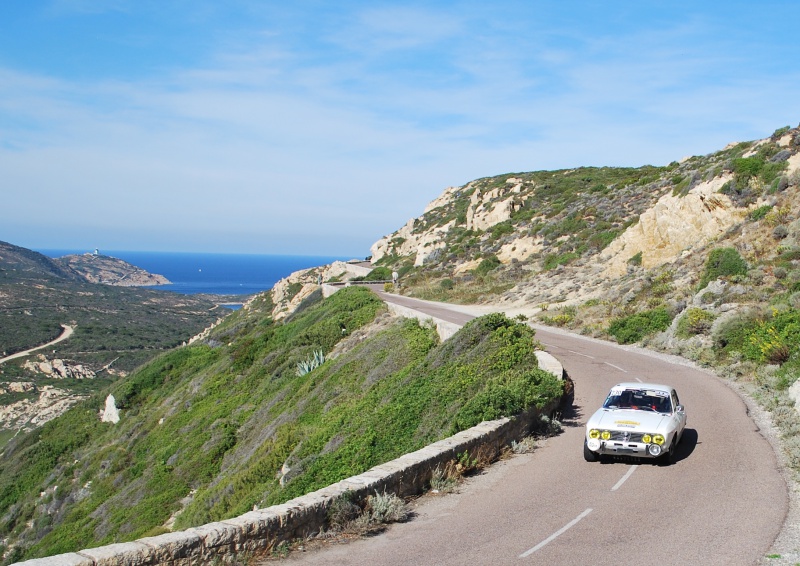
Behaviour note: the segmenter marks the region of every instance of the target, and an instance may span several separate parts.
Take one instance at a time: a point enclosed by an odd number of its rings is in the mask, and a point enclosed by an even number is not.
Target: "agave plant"
[[[297,363],[297,376],[303,376],[317,368],[325,362],[325,356],[322,350],[317,350],[305,360]]]

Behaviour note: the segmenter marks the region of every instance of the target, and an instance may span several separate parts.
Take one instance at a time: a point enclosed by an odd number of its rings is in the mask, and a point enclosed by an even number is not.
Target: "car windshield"
[[[603,406],[608,409],[619,409],[642,410],[663,413],[672,413],[672,408],[670,398],[667,392],[659,391],[628,389],[612,389]]]

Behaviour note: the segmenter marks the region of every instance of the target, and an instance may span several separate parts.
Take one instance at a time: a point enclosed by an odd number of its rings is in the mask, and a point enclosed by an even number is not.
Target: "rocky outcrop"
[[[522,180],[515,178],[508,178],[506,182],[506,187],[496,188],[485,193],[477,190],[472,193],[466,215],[466,225],[468,230],[483,231],[495,225],[510,219],[514,211],[521,206],[518,196],[522,191]]]
[[[345,262],[337,261],[331,264],[294,272],[289,276],[278,281],[270,291],[274,305],[272,315],[275,320],[281,320],[290,314],[324,282],[335,281],[346,281],[365,276],[369,274],[372,268],[358,261]],[[243,307],[248,309],[248,303]]]
[[[630,227],[607,247],[600,256],[599,261],[606,265],[605,274],[611,276],[619,276],[626,273],[628,261],[634,256],[641,253],[641,265],[645,268],[652,268],[673,261],[693,248],[703,246],[743,220],[748,210],[736,207],[727,196],[719,193],[719,189],[733,177],[729,173],[698,185],[683,196],[670,194],[663,196],[655,205],[640,216],[638,223]]]
[[[502,245],[496,255],[500,262],[506,264],[510,263],[514,260],[522,260],[526,259],[532,255],[541,252],[544,248],[543,240],[541,237],[527,236],[521,236],[508,243]]]
[[[446,222],[429,225],[424,221],[425,215],[431,214],[436,217],[439,208],[443,210],[453,205],[454,200],[461,198],[465,194],[470,194],[465,220],[467,230],[484,231],[495,225],[510,219],[513,213],[523,205],[519,197],[523,187],[522,180],[515,178],[509,178],[504,186],[486,191],[479,190],[474,183],[469,183],[463,187],[449,187],[438,197],[429,203],[421,217],[410,220],[399,230],[375,242],[371,248],[372,259],[373,263],[387,255],[414,256],[414,266],[421,266],[436,256],[435,252],[446,249],[448,245],[448,236],[457,223],[455,219]],[[513,245],[505,251],[504,256],[508,261],[515,257],[527,257],[523,252],[517,255],[512,251]],[[520,246],[527,250],[530,246]]]
[[[8,429],[28,431],[40,426],[62,414],[85,396],[77,395],[56,387],[48,385],[39,387],[34,382],[21,382],[0,383],[0,394],[26,394],[25,398],[0,408],[0,429]],[[94,371],[80,364],[72,364],[62,359],[49,359],[40,354],[34,359],[26,361],[23,367],[29,373],[52,379],[93,379],[96,375]]]
[[[417,229],[418,219],[410,219],[407,224],[391,235],[380,240],[371,246],[372,261],[375,262],[386,255],[415,256],[415,266],[422,266],[435,251],[446,247],[446,237],[450,229],[455,225],[454,221],[422,231]],[[444,200],[451,189],[447,189],[443,195],[433,202]]]
[[[26,361],[23,367],[30,372],[42,374],[48,377],[58,379],[65,379],[69,378],[76,379],[92,379],[96,377],[95,372],[81,364],[71,364],[59,358],[48,360],[45,356],[40,354],[36,360],[30,360]]]
[[[24,393],[34,391],[36,390],[36,384],[29,382],[10,382],[5,384],[0,385],[0,394],[19,393]]]
[[[86,397],[72,394],[52,386],[43,386],[38,388],[34,387],[27,392],[37,392],[39,397],[32,399],[26,398],[12,404],[0,407],[0,429],[13,429],[27,432],[61,415],[77,402]]]

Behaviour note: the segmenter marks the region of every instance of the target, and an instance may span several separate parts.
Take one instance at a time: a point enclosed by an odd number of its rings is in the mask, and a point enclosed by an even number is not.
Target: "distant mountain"
[[[144,286],[170,284],[169,280],[164,276],[150,273],[121,259],[98,254],[74,254],[52,259],[38,252],[0,241],[0,276],[10,279],[33,279],[48,277],[69,281],[85,281],[91,283],[119,286]]]
[[[78,274],[90,283],[120,286],[145,286],[170,284],[169,280],[162,275],[152,274],[143,269],[128,263],[123,260],[105,255],[87,253],[76,255],[69,255],[54,259],[55,263]]]
[[[40,253],[5,242],[0,241],[0,277],[7,279],[27,279],[49,277],[71,281],[78,281],[86,279],[68,266],[47,257]]]

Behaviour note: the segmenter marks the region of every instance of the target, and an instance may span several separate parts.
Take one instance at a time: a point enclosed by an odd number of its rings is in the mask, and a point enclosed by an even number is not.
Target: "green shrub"
[[[477,275],[485,275],[487,274],[501,265],[500,260],[493,253],[487,257],[483,259],[479,265],[472,271]]]
[[[753,210],[748,214],[748,218],[752,221],[756,221],[761,219],[765,217],[772,209],[772,205],[764,205]]]
[[[553,269],[561,265],[567,264],[581,256],[573,251],[561,254],[549,254],[544,258],[543,265],[543,270],[548,271]]]
[[[687,310],[678,322],[677,332],[679,336],[686,337],[703,333],[710,329],[712,324],[716,317],[714,314],[700,308],[693,307]]]
[[[710,252],[705,268],[698,286],[698,290],[702,290],[712,281],[720,277],[726,277],[738,275],[746,275],[748,270],[747,264],[741,257],[735,248],[718,248]]]
[[[753,177],[757,177],[762,171],[764,169],[765,163],[764,159],[756,156],[744,158],[737,158],[733,160],[733,171],[737,178],[737,183],[740,179],[743,183]]]
[[[497,239],[504,235],[510,234],[514,232],[514,228],[510,221],[506,221],[493,225],[489,229],[492,239],[496,240]]]
[[[787,126],[782,127],[775,130],[771,137],[774,139],[777,139],[788,133],[791,128],[787,124]]]
[[[368,275],[361,277],[354,278],[354,281],[384,281],[392,279],[392,271],[389,267],[380,266],[372,269],[372,270]]]
[[[293,298],[301,291],[303,287],[303,283],[299,282],[294,282],[289,284],[287,288],[286,295],[287,300],[291,300]]]
[[[748,359],[759,363],[782,364],[800,353],[800,311],[792,308],[784,311],[773,310],[769,316],[762,316],[757,313],[749,312],[728,321],[716,331],[715,341],[728,352],[738,352]]]
[[[641,340],[645,337],[656,332],[666,330],[669,326],[672,318],[666,308],[662,307],[615,319],[610,324],[608,328],[608,332],[617,339],[620,344],[628,344],[637,342]]]
[[[552,316],[546,315],[540,315],[540,320],[545,324],[557,326],[565,326],[573,322],[577,314],[577,308],[573,306],[567,306],[562,308],[560,307],[557,309],[558,313]]]

